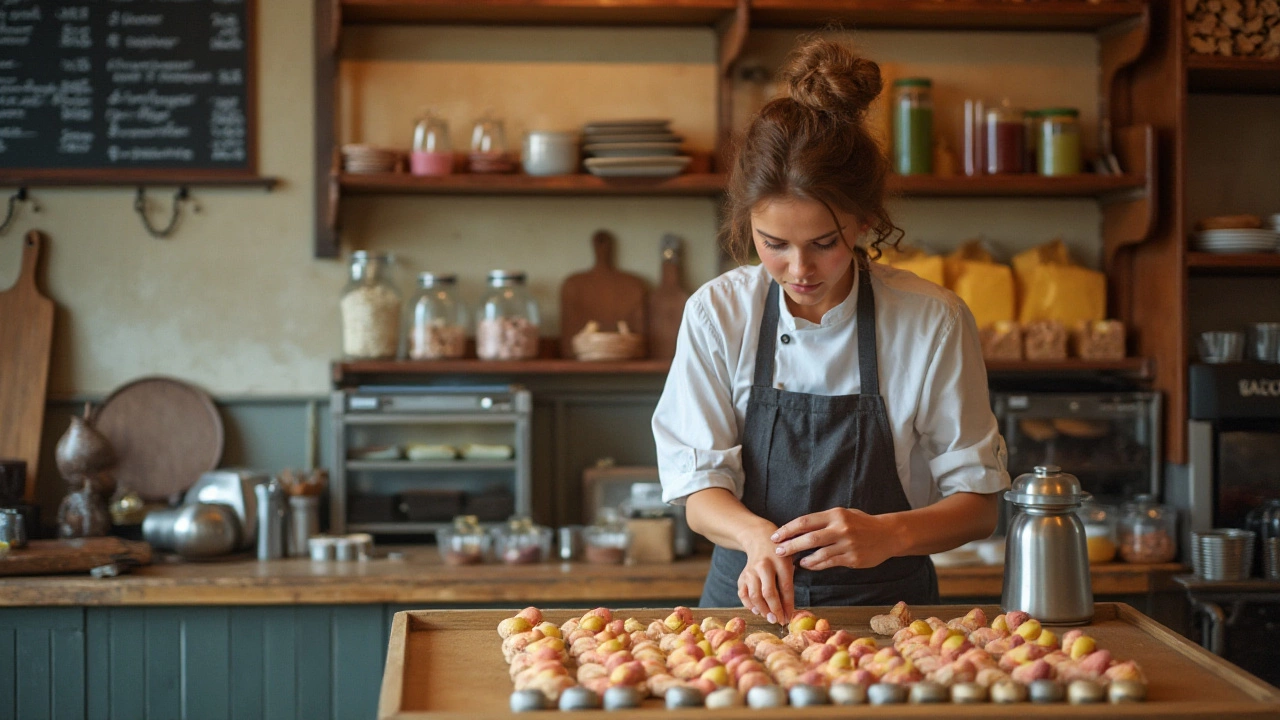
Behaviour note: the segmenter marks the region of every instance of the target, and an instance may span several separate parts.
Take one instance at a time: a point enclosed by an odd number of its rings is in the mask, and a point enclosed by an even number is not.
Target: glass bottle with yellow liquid
[[[1090,564],[1111,562],[1115,557],[1117,552],[1117,517],[1115,508],[1087,500],[1077,511],[1084,525],[1086,536],[1087,553]]]

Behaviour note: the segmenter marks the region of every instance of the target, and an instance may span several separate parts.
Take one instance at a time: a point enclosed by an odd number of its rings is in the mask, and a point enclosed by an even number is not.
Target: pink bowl
[[[435,152],[413,151],[410,158],[411,172],[414,175],[435,176],[452,174],[454,158],[452,152]]]

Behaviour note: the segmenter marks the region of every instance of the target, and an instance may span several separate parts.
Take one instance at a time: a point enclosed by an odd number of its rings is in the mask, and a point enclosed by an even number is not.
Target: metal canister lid
[[[1035,466],[1033,472],[1021,475],[1014,481],[1010,490],[1005,493],[1004,498],[1021,506],[1049,508],[1074,508],[1092,497],[1090,493],[1083,492],[1078,478],[1070,474],[1062,472],[1060,467],[1052,465]]]
[[[452,273],[420,272],[419,277],[420,287],[427,288],[443,285],[455,285],[457,282],[457,275]]]
[[[491,270],[488,274],[489,283],[494,286],[498,286],[515,283],[524,283],[526,280],[526,275],[523,271],[515,270]]]

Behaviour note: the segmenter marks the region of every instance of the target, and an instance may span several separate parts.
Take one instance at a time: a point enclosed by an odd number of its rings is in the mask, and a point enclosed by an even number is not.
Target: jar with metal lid
[[[1071,175],[1080,173],[1082,164],[1080,130],[1078,120],[1078,110],[1071,108],[1048,108],[1040,111],[1040,140],[1038,150],[1038,167],[1040,175],[1051,176]]]
[[[1171,507],[1158,503],[1151,494],[1135,495],[1132,501],[1123,504],[1117,530],[1119,554],[1124,561],[1135,563],[1162,563],[1171,561],[1175,557],[1177,548],[1176,541],[1177,522],[1176,511]]]
[[[495,540],[495,553],[505,564],[526,564],[542,562],[550,557],[552,532],[550,528],[534,524],[530,517],[516,516],[510,519],[506,526],[495,528],[493,532]]]
[[[436,359],[459,358],[465,354],[466,336],[469,323],[469,312],[465,304],[458,298],[456,289],[457,275],[424,272],[419,275],[419,293],[414,305],[410,335],[409,356],[413,359]]]
[[[437,544],[442,560],[448,565],[466,565],[482,563],[491,543],[491,537],[479,523],[476,515],[464,515],[453,518],[451,527],[438,529],[437,534]]]
[[[599,509],[596,524],[583,529],[583,538],[585,547],[584,558],[586,562],[600,564],[622,564],[625,560],[631,541],[631,535],[626,522],[616,508],[609,507]]]
[[[400,341],[402,297],[392,277],[394,259],[389,255],[356,250],[350,258],[349,280],[342,292],[340,303],[344,356],[355,359],[394,358],[398,354]]]
[[[1033,473],[1020,475],[1003,497],[1013,504],[1017,511],[1010,523],[1006,544],[1002,605],[1006,613],[1021,609],[1047,624],[1079,624],[1091,621],[1094,609],[1085,528],[1076,510],[1092,496],[1082,490],[1079,479],[1055,466],[1035,466]]]
[[[932,174],[933,139],[933,106],[931,94],[931,80],[927,78],[903,78],[894,82],[893,116],[894,120],[894,166],[897,173],[903,175]]]
[[[1084,524],[1089,562],[1092,564],[1109,562],[1114,559],[1117,551],[1116,537],[1117,515],[1114,507],[1086,500],[1076,512]]]
[[[528,292],[526,286],[526,275],[522,271],[492,270],[488,277],[489,288],[477,317],[476,337],[478,358],[486,360],[515,360],[537,358],[540,321],[539,309],[535,299]]]
[[[1024,113],[1021,109],[1004,104],[987,109],[985,122],[986,140],[986,161],[985,165],[987,174],[1001,174],[1022,173],[1025,158],[1025,134]]]

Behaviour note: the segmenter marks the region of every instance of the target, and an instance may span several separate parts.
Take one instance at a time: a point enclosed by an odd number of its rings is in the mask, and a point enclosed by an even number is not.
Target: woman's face
[[[842,302],[848,295],[852,286],[853,241],[857,236],[859,224],[854,217],[838,210],[832,212],[822,203],[809,199],[782,197],[763,201],[754,208],[751,216],[752,234],[757,252],[770,276],[784,289],[792,315],[817,323],[822,315]]]

